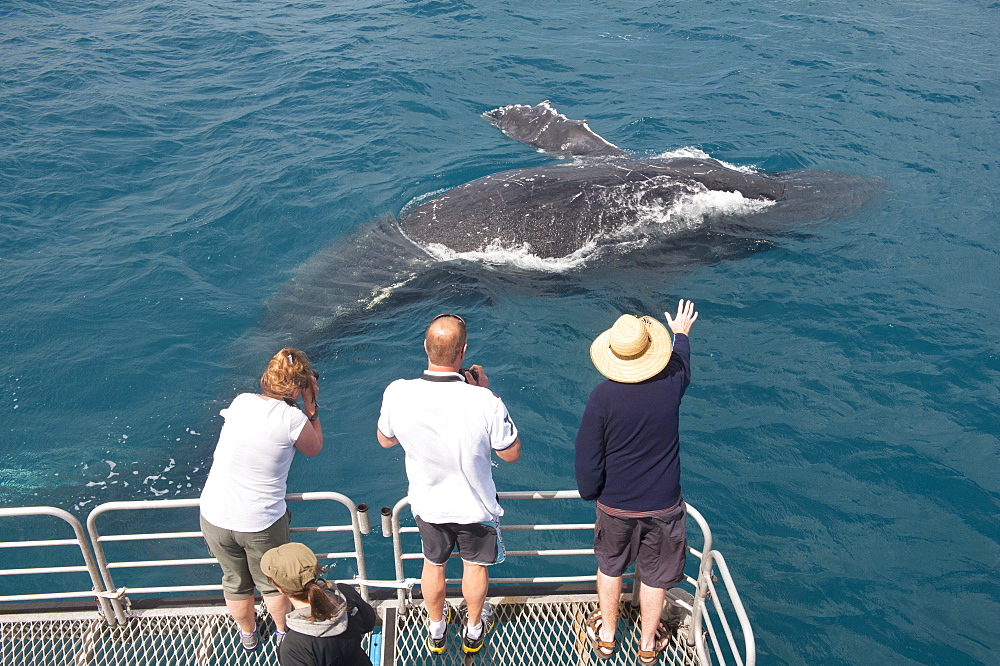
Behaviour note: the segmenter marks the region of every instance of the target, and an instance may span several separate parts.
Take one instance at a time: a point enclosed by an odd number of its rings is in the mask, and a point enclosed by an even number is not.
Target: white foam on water
[[[749,215],[759,213],[773,206],[774,202],[747,198],[737,191],[730,192],[701,189],[682,195],[669,205],[647,205],[639,207],[639,220],[633,229],[622,229],[626,233],[646,229],[656,229],[659,234],[666,235],[699,228],[713,217]]]
[[[490,265],[507,265],[529,270],[548,272],[563,272],[583,265],[596,248],[596,243],[592,241],[567,256],[558,258],[541,257],[533,253],[527,243],[517,246],[505,246],[498,240],[494,240],[482,250],[477,251],[457,252],[436,242],[423,247],[432,257],[440,261],[462,259]]]
[[[728,169],[747,174],[756,174],[761,172],[755,165],[734,165],[714,157],[700,149],[692,146],[687,146],[668,151],[654,156],[653,159],[690,158],[704,160],[711,160],[717,162]]]

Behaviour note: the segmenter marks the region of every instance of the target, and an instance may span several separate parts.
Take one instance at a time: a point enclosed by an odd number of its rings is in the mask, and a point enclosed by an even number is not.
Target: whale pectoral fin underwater
[[[396,291],[434,266],[436,262],[402,234],[394,217],[387,215],[334,242],[308,259],[278,290],[266,303],[266,311],[255,333],[262,349],[289,344],[306,349],[328,338],[336,326],[349,324],[357,316],[368,316]]]
[[[621,158],[628,156],[626,152],[592,131],[585,120],[572,120],[556,111],[547,100],[535,106],[514,104],[494,109],[483,114],[484,118],[500,129],[504,134],[511,138],[547,152],[569,154],[576,156]]]

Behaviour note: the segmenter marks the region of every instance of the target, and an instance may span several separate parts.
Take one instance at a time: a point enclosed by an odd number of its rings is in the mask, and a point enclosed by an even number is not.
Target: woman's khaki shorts
[[[264,553],[273,548],[290,542],[289,521],[290,515],[288,512],[265,530],[249,533],[228,530],[217,527],[200,517],[201,530],[209,550],[218,560],[223,572],[222,585],[225,599],[233,601],[239,601],[253,596],[255,586],[265,596],[273,596],[280,593],[261,570],[260,561]]]

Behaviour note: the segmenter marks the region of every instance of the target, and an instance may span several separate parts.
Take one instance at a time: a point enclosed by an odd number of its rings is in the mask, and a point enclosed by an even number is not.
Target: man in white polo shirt
[[[420,532],[424,556],[421,589],[430,622],[427,647],[434,655],[444,652],[448,618],[445,612],[445,564],[457,545],[463,562],[463,592],[468,616],[463,634],[463,652],[479,652],[492,622],[492,608],[486,600],[488,585],[488,566],[502,561],[504,556],[498,518],[504,513],[498,502],[492,474],[491,451],[508,463],[520,458],[521,443],[517,431],[502,401],[488,389],[488,378],[480,365],[473,365],[470,371],[460,371],[466,350],[466,323],[458,315],[444,314],[434,318],[426,332],[424,346],[429,366],[420,379],[396,380],[385,389],[377,431],[378,442],[386,449],[400,443],[404,449],[409,501]]]

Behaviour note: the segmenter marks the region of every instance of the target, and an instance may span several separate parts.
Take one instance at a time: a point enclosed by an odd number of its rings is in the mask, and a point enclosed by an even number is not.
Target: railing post
[[[694,518],[701,528],[704,539],[692,611],[691,630],[686,641],[690,647],[695,647],[702,662],[706,664],[710,662],[706,653],[702,633],[703,615],[705,611],[705,603],[708,595],[709,583],[713,568],[712,551],[712,537],[710,528],[702,515],[689,504],[685,503],[687,514]]]
[[[401,529],[399,515],[403,508],[409,504],[407,496],[402,499],[392,508],[392,533],[394,556],[396,579],[402,581],[405,576],[403,566],[403,555],[401,539]],[[407,612],[406,602],[406,595],[403,589],[398,589],[397,596],[398,615],[405,616]]]
[[[110,590],[115,589],[113,581],[108,565],[107,559],[100,540],[100,535],[97,530],[96,523],[96,519],[103,511],[106,504],[96,506],[88,515],[87,522],[87,527],[104,583],[105,587]]]
[[[362,541],[362,533],[367,534],[370,530],[368,523],[367,505],[363,504],[351,511],[353,540],[356,555],[355,558],[358,570],[358,576],[361,581],[367,581],[367,570]],[[362,597],[366,602],[370,600],[368,586],[364,583],[360,583],[359,586]],[[364,520],[364,529],[361,524],[362,515]],[[364,512],[361,511],[361,507],[364,507]]]

